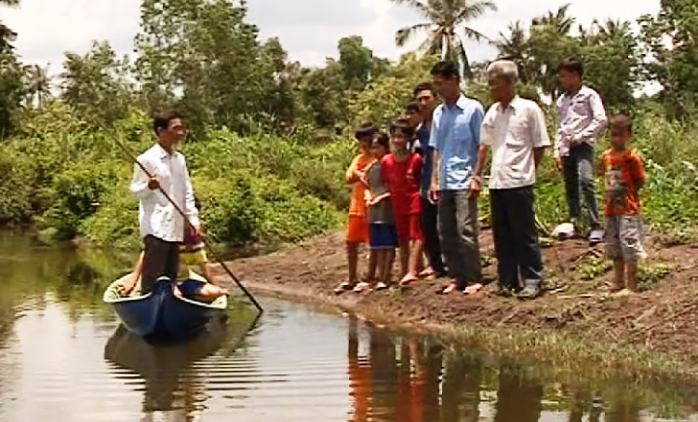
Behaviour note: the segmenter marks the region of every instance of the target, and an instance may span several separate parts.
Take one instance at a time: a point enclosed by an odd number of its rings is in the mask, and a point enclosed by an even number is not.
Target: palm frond
[[[396,45],[399,47],[403,47],[416,33],[427,30],[431,29],[432,24],[428,23],[423,23],[399,29],[396,33],[395,38]]]
[[[489,38],[485,35],[469,27],[464,27],[463,30],[464,36],[468,39],[473,40],[479,42],[482,40],[489,40]]]
[[[405,5],[410,7],[417,11],[422,16],[431,20],[435,16],[434,12],[435,12],[433,8],[428,4],[429,3],[425,4],[421,1],[417,0],[390,0],[394,3],[400,5]]]
[[[498,8],[494,2],[490,1],[477,1],[479,2],[466,3],[463,8],[458,11],[454,19],[456,25],[475,19],[479,17],[488,11],[497,11]]]

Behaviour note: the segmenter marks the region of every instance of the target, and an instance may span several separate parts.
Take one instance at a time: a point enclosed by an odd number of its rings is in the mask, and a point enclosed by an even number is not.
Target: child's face
[[[403,132],[401,128],[397,128],[391,136],[391,143],[393,147],[396,151],[403,151],[407,149],[408,141],[407,136]]]
[[[613,148],[617,150],[621,150],[625,149],[631,137],[630,131],[626,128],[621,128],[615,127],[611,128],[610,137],[610,141]]]
[[[412,110],[408,110],[406,111],[405,112],[405,117],[406,119],[412,127],[416,127],[421,123],[422,119],[421,115],[417,112]]]
[[[374,140],[372,146],[372,153],[375,158],[379,159],[386,155],[389,151],[377,140]]]
[[[370,152],[372,143],[372,137],[368,136],[365,136],[359,139],[359,143],[360,147],[363,152]]]

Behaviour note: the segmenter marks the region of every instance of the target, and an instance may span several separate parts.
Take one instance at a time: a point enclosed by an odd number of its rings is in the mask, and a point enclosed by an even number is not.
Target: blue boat
[[[194,335],[201,331],[213,316],[222,314],[227,307],[227,296],[221,296],[211,303],[206,303],[186,298],[178,298],[173,294],[171,281],[166,277],[162,277],[157,280],[151,292],[144,295],[128,296],[123,296],[120,287],[125,279],[133,274],[128,274],[110,285],[106,290],[103,298],[104,302],[110,304],[127,330],[141,337],[149,338],[172,339],[187,337]],[[189,278],[182,283],[204,283],[206,280],[192,272]]]

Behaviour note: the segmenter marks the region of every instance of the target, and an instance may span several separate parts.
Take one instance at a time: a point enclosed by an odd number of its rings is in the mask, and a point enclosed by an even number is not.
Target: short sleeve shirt
[[[605,151],[602,158],[605,171],[605,195],[606,199],[605,216],[637,215],[640,211],[640,202],[637,194],[639,185],[644,182],[645,178],[644,166],[642,159],[636,150],[629,149],[619,153],[610,149]]]
[[[482,143],[492,148],[493,155],[491,167],[489,189],[511,189],[534,185],[536,180],[536,172],[534,156],[534,149],[550,146],[550,142],[542,109],[534,102],[516,96],[506,108],[498,102],[489,108],[482,126]]]
[[[355,182],[352,188],[352,193],[350,205],[350,215],[364,217],[366,216],[365,196],[366,188],[361,182]],[[374,159],[368,154],[360,154],[354,158],[347,172],[347,176],[349,176],[355,171],[365,171]]]
[[[389,191],[382,180],[382,162],[376,161],[366,170],[366,177],[369,191],[372,199]],[[392,205],[390,199],[386,199],[369,208],[368,213],[369,222],[373,223],[394,224],[394,219]]]
[[[382,178],[383,182],[390,192],[391,199],[395,215],[400,216],[415,214],[420,212],[420,182],[422,166],[421,158],[416,153],[410,153],[407,159],[400,163],[392,153],[383,158],[382,165]]]

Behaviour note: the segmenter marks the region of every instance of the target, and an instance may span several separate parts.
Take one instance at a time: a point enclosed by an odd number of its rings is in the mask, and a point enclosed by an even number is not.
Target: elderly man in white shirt
[[[560,84],[565,92],[557,101],[559,113],[559,125],[554,152],[557,164],[563,173],[570,218],[577,232],[582,206],[581,199],[582,195],[588,211],[590,232],[589,241],[592,246],[601,242],[603,238],[596,197],[594,178],[594,148],[597,138],[608,122],[602,99],[596,91],[583,85],[584,68],[582,62],[574,58],[564,59],[558,68]]]
[[[487,70],[492,97],[496,102],[485,115],[481,132],[482,140],[475,172],[477,176],[472,179],[470,190],[475,197],[481,190],[481,176],[490,148],[493,154],[489,183],[491,207],[491,216],[498,267],[499,286],[518,292],[520,299],[534,299],[540,295],[543,270],[543,265],[535,220],[533,186],[536,180],[536,170],[542,159],[546,148],[550,146],[543,113],[535,102],[517,97],[514,87],[519,73],[514,62],[502,60],[491,63]]]
[[[186,223],[182,216],[160,190],[161,188],[185,214],[196,230],[200,233],[200,226],[192,188],[186,163],[184,156],[173,148],[185,137],[186,131],[180,115],[168,112],[158,115],[154,120],[154,130],[158,137],[158,143],[137,158],[152,177],[150,177],[136,164],[130,190],[139,200],[139,218],[141,234],[144,240],[145,246],[143,261],[141,288],[143,293],[149,292],[157,279],[162,276],[166,276],[174,283],[177,277],[179,262],[179,247],[184,238]]]

